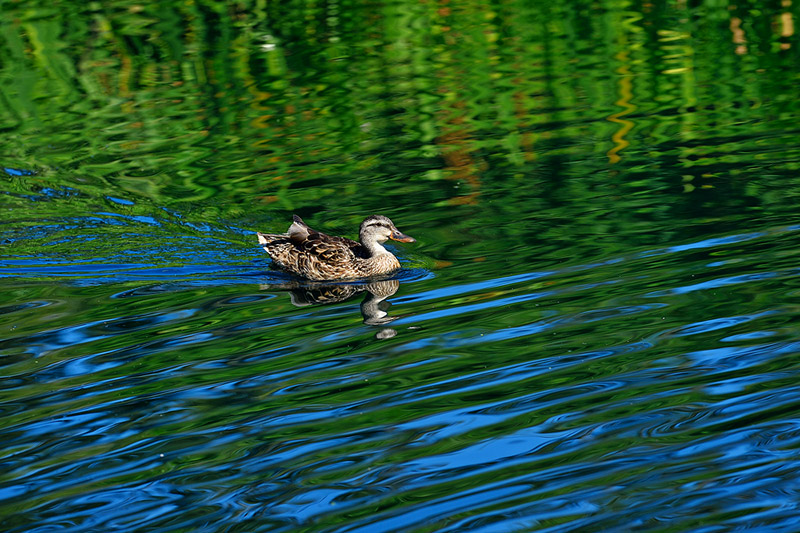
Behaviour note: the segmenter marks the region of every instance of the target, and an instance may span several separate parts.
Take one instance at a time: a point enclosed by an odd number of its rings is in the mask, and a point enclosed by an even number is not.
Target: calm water
[[[795,1],[712,2],[340,1],[51,3],[35,0],[1,3],[0,32],[0,377],[0,530],[12,533],[63,531],[309,532],[716,531],[743,530],[795,531],[800,510],[800,44],[796,31],[800,9]],[[272,268],[253,232],[285,230],[294,212],[325,232],[354,236],[362,217],[385,213],[418,243],[394,247],[405,267],[389,281],[306,286]]]

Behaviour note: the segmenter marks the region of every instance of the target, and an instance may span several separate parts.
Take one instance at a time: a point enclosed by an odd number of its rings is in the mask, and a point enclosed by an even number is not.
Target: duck
[[[359,227],[359,241],[337,236],[333,236],[313,230],[297,215],[293,215],[293,221],[286,234],[269,234],[257,232],[258,242],[280,268],[298,276],[315,281],[333,281],[374,277],[391,273],[401,268],[398,259],[382,245],[389,239],[405,243],[415,242],[415,239],[399,231],[388,217],[381,215],[371,215],[365,218]]]

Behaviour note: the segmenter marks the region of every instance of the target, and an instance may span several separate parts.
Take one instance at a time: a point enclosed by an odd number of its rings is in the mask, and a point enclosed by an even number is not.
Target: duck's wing
[[[293,215],[293,222],[289,229],[288,235],[295,244],[306,249],[307,243],[311,243],[310,246],[320,248],[320,250],[325,250],[336,247],[345,247],[349,249],[357,256],[361,257],[361,243],[344,237],[333,236],[314,230],[309,226],[297,215]],[[310,249],[309,252],[314,253]]]
[[[360,273],[356,268],[357,258],[364,258],[364,253],[360,243],[346,238],[328,235],[314,230],[304,223],[301,218],[295,215],[287,233],[282,235],[266,234],[258,233],[259,242],[281,268],[312,280],[328,280],[358,277]]]
[[[341,237],[328,235],[320,232],[312,231],[305,239],[292,241],[302,252],[325,263],[334,264],[352,263],[356,255],[356,251],[360,248],[360,243]]]
[[[265,247],[274,261],[283,268],[308,279],[317,280],[329,280],[356,277],[358,273],[352,270],[356,261],[355,255],[350,247],[344,243],[327,235],[312,231],[305,239],[296,238],[292,239],[288,238],[282,243],[272,246]]]

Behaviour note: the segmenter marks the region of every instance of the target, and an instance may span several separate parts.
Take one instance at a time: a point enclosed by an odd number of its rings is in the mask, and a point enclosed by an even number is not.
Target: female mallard
[[[389,239],[401,242],[415,242],[415,239],[400,232],[388,217],[380,215],[371,215],[360,224],[359,242],[342,237],[332,236],[313,230],[298,216],[294,214],[293,221],[286,234],[266,234],[258,233],[258,240],[277,265],[288,271],[311,280],[334,280],[363,278],[390,273],[400,268],[400,264],[396,257],[381,245]]]

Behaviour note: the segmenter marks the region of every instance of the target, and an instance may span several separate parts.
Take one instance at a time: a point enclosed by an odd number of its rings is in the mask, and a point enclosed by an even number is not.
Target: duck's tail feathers
[[[281,238],[286,239],[286,235],[266,234],[259,232],[257,232],[258,243],[263,246],[265,246],[270,243],[276,240]]]

